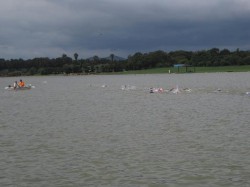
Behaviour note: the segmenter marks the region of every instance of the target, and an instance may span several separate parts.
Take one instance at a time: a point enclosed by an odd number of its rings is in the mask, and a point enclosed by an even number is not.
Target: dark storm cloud
[[[188,50],[200,50],[214,47],[234,49],[238,48],[243,49],[249,49],[250,13],[250,2],[246,0],[192,0],[188,1],[184,0],[129,0],[125,1],[121,0],[35,0],[9,0],[1,3],[0,12],[0,58],[30,58],[42,56],[57,57],[65,53],[71,56],[76,52],[84,58],[95,55],[102,56],[107,56],[111,53],[125,57],[136,52],[146,52],[159,49],[168,51],[181,49]]]

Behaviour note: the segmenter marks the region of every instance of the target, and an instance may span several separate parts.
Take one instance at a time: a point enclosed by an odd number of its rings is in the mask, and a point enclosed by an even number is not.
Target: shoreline
[[[250,72],[250,65],[246,65],[242,66],[226,66],[206,67],[196,67],[191,71],[186,71],[186,69],[181,67],[178,71],[176,68],[172,67],[155,68],[139,70],[132,70],[120,72],[106,72],[94,73],[96,72],[90,73],[73,73],[65,74],[67,73],[58,74],[54,74],[40,75],[42,74],[27,75],[23,74],[14,76],[12,75],[4,74],[6,75],[0,75],[0,77],[9,77],[38,76],[78,76],[97,75],[122,75],[141,74],[184,74],[203,73],[233,73]]]

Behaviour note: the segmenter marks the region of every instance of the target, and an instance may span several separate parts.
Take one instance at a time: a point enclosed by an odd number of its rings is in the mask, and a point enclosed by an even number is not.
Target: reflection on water
[[[37,87],[27,91],[5,91],[4,87],[14,81],[15,78],[1,78],[0,103],[0,186],[144,186],[250,186],[250,164],[249,158],[250,150],[250,116],[250,96],[245,94],[250,88],[250,73],[220,73],[216,74],[146,75],[83,76],[69,77],[62,76],[28,77],[22,78]],[[193,92],[182,92],[180,94],[162,93],[149,94],[150,87],[169,89],[177,85],[180,89],[190,88]],[[133,85],[133,89],[121,89],[121,85]]]

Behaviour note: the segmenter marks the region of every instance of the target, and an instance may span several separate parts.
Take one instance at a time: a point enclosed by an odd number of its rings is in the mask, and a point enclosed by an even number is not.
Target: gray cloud
[[[74,0],[70,1],[62,0],[10,0],[1,3],[0,12],[0,58],[31,58],[43,56],[54,57],[60,56],[64,53],[72,57],[76,51],[82,59],[94,55],[103,56],[107,56],[111,53],[125,57],[136,52],[146,52],[159,49],[168,51],[181,49],[188,50],[200,50],[214,47],[234,49],[238,48],[243,49],[249,49],[250,13],[250,1],[244,0],[192,0],[188,1],[184,0],[129,0],[125,1],[121,0]]]

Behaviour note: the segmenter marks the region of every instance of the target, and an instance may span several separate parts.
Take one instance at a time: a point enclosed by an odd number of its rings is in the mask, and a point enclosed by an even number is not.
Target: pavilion
[[[178,68],[177,69],[178,74],[180,72],[182,68],[186,68],[185,69],[186,74],[188,72],[195,72],[195,67],[191,65],[185,64],[174,64],[174,68]]]

